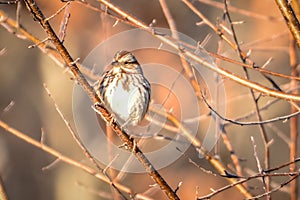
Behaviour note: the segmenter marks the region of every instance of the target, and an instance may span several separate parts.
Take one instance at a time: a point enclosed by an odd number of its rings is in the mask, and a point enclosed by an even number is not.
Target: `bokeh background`
[[[72,110],[72,96],[74,81],[68,73],[37,48],[27,48],[33,43],[18,38],[1,26],[0,31],[0,48],[4,53],[0,57],[0,116],[2,120],[33,138],[40,140],[43,131],[44,143],[61,152],[65,155],[89,165],[88,161],[69,133],[65,125],[57,113],[43,86],[46,82],[57,103],[69,122],[74,126]],[[115,197],[109,185],[80,170],[61,162],[49,167],[55,158],[0,129],[0,173],[9,199],[41,199],[46,200],[81,199],[92,200],[105,198],[96,192],[104,192],[111,198]],[[231,0],[231,5],[237,8],[230,13],[234,21],[244,22],[235,26],[237,35],[242,48],[245,52],[252,51],[250,57],[258,65],[263,65],[270,57],[273,61],[266,68],[286,75],[290,73],[288,48],[289,32],[276,5],[274,0],[259,0],[245,1]],[[79,57],[81,62],[89,54],[91,50],[101,42],[122,31],[133,28],[129,25],[120,22],[114,27],[115,19],[91,10],[73,1],[69,7],[71,15],[64,44],[74,59]],[[210,193],[210,188],[216,189],[227,184],[226,179],[205,173],[191,163],[183,156],[175,162],[160,171],[172,188],[176,188],[179,182],[184,182],[177,193],[183,199],[190,199]],[[201,20],[180,1],[168,0],[167,2],[177,26],[178,31],[183,33],[197,41],[202,42],[209,36],[204,46],[206,50],[216,53],[220,47],[219,53],[232,59],[239,59],[238,54],[222,41],[219,47],[219,38],[210,28],[203,24],[197,25]],[[258,172],[250,137],[254,136],[259,157],[263,163],[263,143],[258,126],[243,126],[229,125],[226,130],[229,138],[237,155],[240,159],[245,174]],[[112,0],[111,2],[149,25],[155,19],[157,23],[153,26],[169,28],[158,1],[154,0],[147,1],[133,0],[124,1],[118,0]],[[253,111],[254,105],[249,94],[249,89],[223,78],[226,90],[226,116],[231,119]],[[289,147],[287,143],[289,135],[289,124],[280,121],[266,127],[268,135],[273,141],[271,148],[271,166],[276,166],[289,160]],[[153,182],[147,174],[127,174],[122,183],[130,187],[136,192],[141,193],[147,190]],[[213,24],[220,24],[229,25],[222,21],[224,9],[199,1],[192,2]],[[33,21],[31,15],[22,3],[20,23],[31,33],[41,39],[45,39],[46,35],[37,22]],[[266,119],[290,113],[289,103],[280,101],[262,113],[263,118]],[[47,17],[53,14],[64,4],[57,0],[47,1],[38,0],[37,4]],[[232,165],[229,154],[221,139],[213,152],[219,156],[222,162],[230,168]],[[217,171],[204,159],[199,159],[195,150],[191,148],[186,154],[192,158],[202,167],[212,171]],[[244,197],[234,188],[217,195],[216,199],[241,199]],[[217,63],[236,74],[243,76],[243,71],[241,67],[219,60]],[[6,13],[8,17],[15,19],[16,5],[0,5],[0,9]],[[248,186],[253,194],[260,194],[263,190],[259,181],[251,181]],[[252,80],[270,87],[269,83],[258,73],[252,72],[250,74]],[[52,26],[58,32],[63,13],[50,20]],[[283,89],[288,90],[289,79],[273,78]],[[285,188],[273,195],[274,199],[285,199],[289,196]],[[153,199],[167,199],[161,191],[157,191],[152,194]],[[260,107],[271,99],[264,96],[259,102]],[[208,116],[203,122],[202,128],[207,126],[210,119]],[[176,104],[176,100],[170,100],[169,109]],[[203,115],[209,112],[202,102]],[[12,101],[14,105],[7,111],[3,111]],[[155,96],[159,99],[162,92],[156,92]],[[278,184],[284,179],[272,179]],[[256,121],[255,116],[247,120]],[[198,137],[202,138],[200,128]],[[206,1],[220,3],[224,1]],[[98,2],[90,2],[96,6]],[[150,55],[144,59],[152,59]],[[165,57],[155,59],[169,59]],[[154,145],[158,141],[153,140]]]

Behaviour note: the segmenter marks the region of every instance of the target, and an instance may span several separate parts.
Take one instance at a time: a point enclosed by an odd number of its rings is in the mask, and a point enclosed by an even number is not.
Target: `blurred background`
[[[36,140],[40,140],[43,131],[44,143],[64,154],[87,165],[91,165],[73,139],[63,121],[55,110],[53,103],[46,93],[43,84],[47,85],[60,108],[69,122],[74,127],[72,108],[72,95],[74,83],[73,77],[37,48],[27,48],[32,42],[18,38],[1,26],[0,31],[0,90],[0,118],[13,127],[25,133]],[[40,199],[44,200],[81,199],[91,200],[98,199],[118,199],[109,185],[98,180],[81,170],[61,162],[50,165],[55,158],[0,129],[0,173],[9,199]],[[246,1],[230,0],[232,8],[230,12],[233,21],[238,22],[234,27],[243,52],[251,52],[250,57],[257,65],[262,66],[272,57],[271,63],[265,68],[279,73],[290,74],[288,45],[289,41],[289,31],[274,0],[261,0]],[[120,32],[134,28],[121,22],[114,26],[116,21],[109,16],[92,10],[74,1],[69,8],[71,15],[64,44],[74,59],[80,58],[80,63],[101,42]],[[172,188],[176,188],[179,182],[183,182],[177,193],[182,199],[193,199],[211,192],[210,188],[217,189],[229,183],[223,178],[205,173],[189,162],[185,155],[175,162],[159,171]],[[179,32],[183,33],[202,44],[207,51],[219,54],[239,61],[239,56],[206,25],[181,1],[166,0]],[[250,137],[253,136],[257,145],[258,156],[263,164],[264,148],[261,134],[257,126],[246,126],[228,125],[226,131],[235,152],[239,158],[245,177],[258,172]],[[155,27],[169,28],[162,11],[159,1],[155,0],[146,1],[136,0],[113,0],[109,1],[149,25],[155,19]],[[225,85],[226,97],[226,117],[233,119],[253,111],[254,103],[250,96],[249,89],[226,79],[222,79]],[[278,121],[269,126],[265,125],[269,139],[273,142],[270,148],[271,167],[275,167],[289,160],[289,122]],[[228,21],[223,22],[224,8],[223,1],[200,0],[191,2],[200,11],[216,26],[228,26]],[[154,183],[148,175],[128,173],[122,183],[137,193],[143,193]],[[42,40],[47,37],[38,23],[34,21],[23,3],[20,14],[20,23],[32,34]],[[285,101],[281,100],[261,113],[264,120],[290,113],[290,105]],[[228,169],[233,169],[230,155],[221,138],[211,153],[216,155]],[[37,4],[47,17],[52,15],[64,5],[60,0],[45,1],[37,0]],[[185,153],[199,165],[205,169],[217,172],[207,160],[199,158],[197,153],[192,147]],[[180,72],[179,61],[167,56],[160,56],[149,52],[143,56],[144,61],[165,59]],[[216,196],[215,199],[240,199],[244,198],[236,189],[232,188]],[[217,59],[217,64],[243,77],[243,70],[240,66]],[[16,5],[0,5],[0,9],[10,18],[16,19]],[[264,192],[260,180],[247,183],[251,193],[258,194]],[[179,117],[180,115],[176,98],[170,97],[165,109],[173,109],[174,114]],[[251,71],[250,76],[252,81],[272,87],[259,73]],[[153,101],[160,103],[168,92],[158,88],[153,94]],[[211,118],[207,116],[201,123],[197,137],[201,140]],[[290,80],[274,77],[273,80],[286,92],[289,88]],[[63,12],[49,21],[58,34]],[[273,194],[273,199],[285,199],[289,197],[286,187]],[[165,194],[158,190],[150,196],[154,199],[167,199]],[[262,97],[257,104],[261,107],[273,99],[269,97]],[[203,102],[199,102],[202,115],[206,115],[209,111]],[[285,178],[273,178],[273,186],[280,184]],[[93,6],[100,7],[99,2],[89,1]],[[108,51],[107,56],[109,60],[114,56]],[[248,121],[257,121],[254,115]],[[159,145],[154,138],[151,143]],[[158,73],[162,78],[166,75]],[[6,111],[8,105],[13,105]],[[102,191],[102,195],[96,194]],[[194,109],[191,104],[190,109]]]

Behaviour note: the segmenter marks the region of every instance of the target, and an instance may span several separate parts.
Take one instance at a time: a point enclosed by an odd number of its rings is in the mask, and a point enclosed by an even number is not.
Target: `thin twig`
[[[297,158],[292,161],[287,162],[276,167],[266,170],[263,171],[266,173],[268,173],[279,170],[286,167],[297,163],[298,162],[300,162],[300,158]]]
[[[264,172],[263,171],[263,169],[261,165],[260,161],[258,157],[257,149],[257,145],[256,144],[253,136],[251,136],[251,143],[252,141],[254,155],[256,162],[259,174],[260,173]]]
[[[69,20],[71,15],[69,10],[70,6],[70,2],[67,2],[66,7],[65,5],[65,10],[63,18],[60,25],[59,36],[60,41],[63,43],[64,43],[64,40],[66,36],[66,33]]]
[[[13,100],[11,101],[10,102],[5,108],[4,108],[2,112],[0,112],[1,114],[1,116],[8,112],[12,109],[15,104],[15,101]]]
[[[50,169],[59,163],[60,159],[58,158],[56,158],[56,159],[46,166],[42,167],[42,171],[50,170]]]
[[[68,6],[69,6],[70,2],[68,2],[62,6],[59,10],[54,13],[54,14],[47,18],[45,18],[45,21],[49,21],[50,20],[60,13]]]
[[[204,102],[210,110],[220,118],[223,120],[233,124],[244,126],[247,125],[258,125],[262,124],[271,123],[278,121],[285,121],[291,118],[300,114],[300,111],[298,111],[294,113],[288,115],[282,116],[281,116],[267,120],[258,121],[242,122],[231,119],[224,117],[220,114],[207,102],[206,98],[202,92],[202,97]]]

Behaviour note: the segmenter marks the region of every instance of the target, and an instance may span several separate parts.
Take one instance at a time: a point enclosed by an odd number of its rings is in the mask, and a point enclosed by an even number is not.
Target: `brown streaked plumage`
[[[102,74],[102,78],[99,83],[95,88],[99,96],[103,101],[106,107],[111,113],[117,121],[121,126],[132,125],[137,125],[144,117],[148,109],[150,98],[151,88],[150,84],[144,76],[142,69],[137,60],[133,54],[127,51],[122,50],[116,53],[113,60],[111,69]]]

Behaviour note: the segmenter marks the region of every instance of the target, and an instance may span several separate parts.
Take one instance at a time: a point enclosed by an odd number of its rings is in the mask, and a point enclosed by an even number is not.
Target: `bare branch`
[[[298,48],[300,48],[300,25],[296,15],[293,8],[292,7],[286,0],[275,0],[285,20],[287,25],[291,32],[297,44]]]
[[[33,15],[34,17],[40,24],[47,33],[52,42],[63,58],[78,82],[81,85],[95,105],[97,105],[97,109],[101,112],[101,116],[105,118],[106,121],[109,121],[110,114],[105,107],[101,105],[101,101],[96,94],[94,90],[89,84],[70,55],[67,50],[62,44],[57,36],[46,18],[42,12],[38,7],[35,1],[31,0],[24,0],[28,9]],[[149,174],[157,184],[159,184],[161,188],[166,194],[170,199],[180,199],[177,195],[170,187],[167,183],[156,170],[142,152],[135,144],[134,139],[129,137],[129,136],[126,132],[122,131],[118,124],[114,122],[111,126],[123,142],[127,144],[128,150],[134,153],[134,154],[143,165],[146,169]]]

